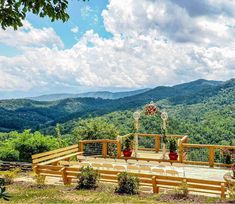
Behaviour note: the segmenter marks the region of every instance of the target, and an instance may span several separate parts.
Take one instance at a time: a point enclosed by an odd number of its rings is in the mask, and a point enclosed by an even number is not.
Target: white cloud
[[[233,38],[235,33],[232,25],[233,21],[232,13],[223,2],[224,7],[223,11],[214,12],[213,7],[218,8],[222,1],[216,0],[207,2],[211,6],[207,16],[205,11],[197,7],[198,13],[192,13],[192,7],[185,8],[179,3],[175,4],[174,1],[130,0],[121,1],[117,0],[110,0],[108,7],[102,12],[106,29],[113,34],[113,38],[109,39],[104,39],[91,30],[86,32],[79,42],[69,49],[60,50],[56,47],[48,47],[47,43],[54,41],[58,46],[60,41],[52,29],[51,40],[42,41],[39,37],[34,43],[39,46],[34,47],[35,44],[30,44],[27,35],[23,30],[19,31],[25,40],[21,43],[28,46],[21,55],[13,57],[5,57],[0,58],[0,74],[8,79],[3,81],[0,85],[0,90],[8,89],[23,90],[37,87],[41,89],[51,87],[67,86],[68,87],[84,86],[99,87],[132,87],[166,85],[184,82],[200,78],[225,80],[235,76],[234,58],[235,54],[235,42]],[[9,39],[13,39],[13,33],[10,33]],[[30,26],[31,31],[36,29]],[[48,31],[45,27],[44,31],[38,33]],[[228,10],[228,14],[224,13]]]
[[[63,48],[63,43],[59,37],[52,28],[46,28],[38,29],[33,27],[28,21],[24,21],[24,26],[15,31],[11,27],[6,30],[0,29],[0,43],[18,48],[22,48],[34,46],[40,47],[49,46],[56,46],[62,48]]]
[[[78,26],[74,26],[76,27],[71,28],[71,32],[76,33],[78,33],[79,29],[78,30]]]

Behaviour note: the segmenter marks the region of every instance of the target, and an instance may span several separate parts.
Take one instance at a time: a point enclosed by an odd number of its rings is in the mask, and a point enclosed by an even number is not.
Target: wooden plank
[[[103,175],[102,173],[100,176],[101,179],[112,180],[117,180],[117,176]]]
[[[66,167],[67,171],[80,171],[80,168],[78,167],[67,167],[67,169]]]
[[[64,157],[60,157],[55,159],[49,160],[45,162],[39,163],[43,165],[51,164],[55,162],[58,162],[65,159],[69,157],[71,157],[81,154],[83,154],[83,152],[78,152],[71,154],[63,156]]]
[[[58,153],[43,157],[39,158],[40,159],[35,159],[31,162],[33,162],[33,164],[38,163],[42,161],[44,161],[55,158],[68,154],[72,153],[77,152],[77,149],[73,149],[69,150]]]
[[[50,175],[54,176],[52,175],[57,175],[61,176],[61,171],[54,171],[42,169],[40,170],[38,170],[38,174],[42,174],[42,173]]]
[[[128,157],[121,157],[121,159],[128,160],[144,161],[155,161],[160,163],[161,162],[176,163],[180,163],[180,161],[176,160],[161,159],[146,158],[142,158]]]
[[[153,148],[138,148],[138,150],[149,151],[155,151],[157,149]]]
[[[53,154],[64,151],[71,149],[78,148],[78,144],[77,144],[75,145],[74,145],[67,147],[54,150],[41,153],[32,155],[32,159],[34,159],[38,158],[52,154]]]
[[[183,163],[188,164],[202,165],[209,165],[209,162],[205,162],[195,161],[183,161]]]
[[[157,183],[158,185],[162,185],[173,186],[173,187],[181,185],[182,182],[172,182],[165,180],[167,181],[163,180],[158,180],[157,178]]]
[[[200,144],[193,144],[183,143],[183,147],[199,148],[210,148],[210,147],[218,149],[220,148],[221,149],[227,148],[230,149],[235,149],[235,146],[221,145],[214,145]]]
[[[77,178],[81,173],[82,172],[71,172],[66,170],[67,176],[72,176]]]
[[[99,143],[108,142],[108,140],[106,139],[98,139],[96,140],[82,140],[83,145],[84,144],[93,143]]]
[[[38,164],[37,167],[39,169],[45,169],[54,170],[58,170],[58,171],[62,169],[64,167],[58,166],[44,165]]]
[[[186,181],[190,183],[190,182],[195,183],[202,183],[206,185],[216,185],[218,186],[222,183],[219,181],[205,180],[201,179],[187,178],[186,177]]]
[[[221,187],[219,186],[211,186],[207,185],[193,184],[188,184],[188,187],[191,188],[201,189],[206,190],[221,191]]]

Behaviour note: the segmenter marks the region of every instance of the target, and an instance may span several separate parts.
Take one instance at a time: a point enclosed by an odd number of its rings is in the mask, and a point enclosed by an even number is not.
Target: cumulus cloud
[[[18,48],[22,48],[34,46],[41,47],[48,46],[52,46],[50,47],[56,46],[62,48],[63,48],[63,43],[60,38],[51,27],[47,28],[38,29],[33,27],[28,21],[24,21],[24,26],[15,31],[11,27],[6,30],[0,29],[0,43],[14,47]]]
[[[76,33],[78,33],[79,29],[78,30],[78,26],[74,26],[76,27],[71,28],[71,32]]]
[[[45,27],[44,31],[52,33],[50,41],[42,41],[40,37],[35,40],[37,47],[25,40],[21,43],[27,47],[20,56],[0,58],[1,75],[8,79],[0,83],[0,89],[19,89],[23,90],[38,87],[62,86],[73,87],[79,86],[102,87],[123,87],[136,88],[144,86],[170,85],[200,78],[225,80],[235,76],[234,58],[235,54],[235,42],[233,38],[235,33],[233,23],[232,1],[225,1],[213,0],[203,1],[197,5],[195,0],[189,5],[188,1],[134,0],[120,1],[116,0],[110,0],[108,6],[102,13],[106,30],[113,34],[112,38],[104,39],[92,30],[87,31],[81,39],[71,49],[59,49],[60,40],[53,30],[49,31]],[[48,42],[53,42],[58,46],[48,47]],[[208,5],[211,9],[205,10],[204,5]],[[20,30],[23,36],[28,34]],[[30,24],[30,31],[35,29]]]

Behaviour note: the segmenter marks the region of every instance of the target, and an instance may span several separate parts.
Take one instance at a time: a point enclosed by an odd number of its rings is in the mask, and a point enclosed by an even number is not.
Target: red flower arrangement
[[[158,109],[157,109],[156,105],[152,102],[151,103],[146,105],[144,108],[145,115],[152,115],[156,114]]]

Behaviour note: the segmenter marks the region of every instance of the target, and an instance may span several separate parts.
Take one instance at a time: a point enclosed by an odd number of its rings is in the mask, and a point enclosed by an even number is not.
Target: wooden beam
[[[122,152],[121,151],[121,143],[122,142],[118,141],[117,146],[117,156],[119,160],[121,157]]]
[[[107,146],[107,142],[103,142],[102,145],[102,154],[103,158],[106,158],[107,156],[107,149],[108,151]]]
[[[210,147],[209,150],[209,165],[210,167],[214,167],[214,161],[215,151],[214,147]]]

